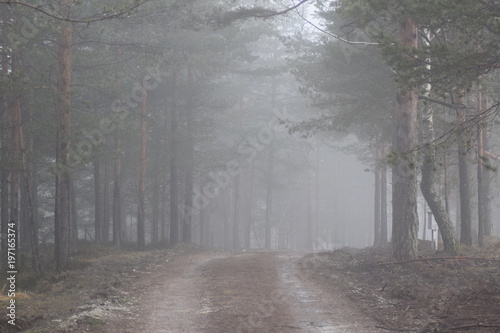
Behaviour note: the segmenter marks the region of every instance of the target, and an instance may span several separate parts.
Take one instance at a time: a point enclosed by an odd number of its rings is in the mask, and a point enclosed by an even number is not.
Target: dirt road
[[[256,251],[233,254],[223,253],[202,253],[179,256],[171,260],[154,273],[144,273],[144,277],[134,291],[141,294],[135,311],[126,318],[122,317],[112,321],[103,327],[103,332],[112,333],[135,333],[139,332],[152,333],[202,332],[206,333],[317,332],[367,333],[378,332],[373,322],[361,313],[344,298],[340,289],[334,288],[322,289],[302,274],[297,264],[300,258],[298,254],[283,252],[268,252]]]

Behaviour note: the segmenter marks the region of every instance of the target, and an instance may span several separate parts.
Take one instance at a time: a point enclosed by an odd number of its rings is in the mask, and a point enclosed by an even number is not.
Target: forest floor
[[[8,300],[0,296],[0,332],[100,332],[104,333],[169,332],[241,333],[254,332],[340,332],[344,333],[405,332],[500,332],[500,240],[490,240],[485,248],[462,250],[461,258],[439,259],[442,254],[424,250],[420,251],[425,260],[399,263],[390,262],[390,248],[356,250],[351,249],[305,254],[281,251],[206,251],[190,245],[181,245],[174,249],[143,252],[116,252],[105,248],[98,252],[94,249],[83,247],[74,252],[69,271],[58,275],[45,274],[43,279],[22,281],[21,292],[16,300],[16,329],[7,324],[6,309]]]

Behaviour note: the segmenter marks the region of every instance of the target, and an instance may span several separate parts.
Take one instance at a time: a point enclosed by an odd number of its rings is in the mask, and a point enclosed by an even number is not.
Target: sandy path
[[[153,274],[145,274],[144,278],[137,286],[135,292],[140,294],[138,312],[128,317],[113,321],[103,328],[103,332],[135,333],[139,332],[152,333],[202,332],[207,333],[319,332],[366,333],[378,332],[374,323],[363,315],[341,296],[341,292],[335,293],[335,288],[326,291],[315,285],[301,274],[297,267],[298,254],[284,252],[271,252],[254,251],[235,254],[224,254],[204,253],[177,257]]]

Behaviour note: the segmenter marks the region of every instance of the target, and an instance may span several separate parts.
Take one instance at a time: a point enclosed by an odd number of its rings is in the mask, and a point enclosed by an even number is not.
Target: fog
[[[465,80],[461,73],[435,71],[414,62],[409,70],[398,68],[405,57],[385,42],[397,29],[380,21],[373,27],[354,27],[343,35],[338,34],[351,25],[334,9],[301,1],[291,8],[274,1],[268,9],[262,2],[145,1],[128,10],[116,9],[112,1],[98,13],[90,4],[71,3],[47,11],[24,6],[2,12],[2,102],[4,111],[2,149],[2,221],[18,220],[20,241],[35,252],[37,243],[55,244],[65,264],[70,242],[93,241],[146,249],[191,242],[214,248],[320,250],[385,244],[394,237],[406,245],[431,236],[426,219],[432,209],[432,218],[445,232],[445,251],[457,252],[457,238],[468,246],[500,231],[490,216],[498,216],[498,203],[491,200],[497,192],[498,136],[494,131],[495,101],[497,78],[485,69],[485,89],[479,87],[477,72],[468,72],[462,95],[455,92],[456,87],[446,80]],[[8,30],[18,17],[26,18],[17,22],[23,28]],[[376,41],[372,28],[383,32]],[[421,192],[418,183],[430,182]],[[414,59],[422,59],[429,55],[419,53]],[[417,97],[420,88],[429,90]],[[456,59],[446,54],[450,63]],[[401,257],[414,257],[416,252]]]

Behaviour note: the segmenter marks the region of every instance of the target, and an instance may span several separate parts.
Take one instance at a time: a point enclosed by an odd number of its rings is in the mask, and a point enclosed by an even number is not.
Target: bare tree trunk
[[[238,173],[234,178],[234,199],[233,228],[233,249],[237,250],[240,249],[240,174]]]
[[[314,250],[313,245],[314,247],[313,236],[313,224],[312,215],[311,184],[311,175],[310,170],[306,170],[307,174],[306,173],[307,181],[307,189],[306,187],[307,194],[306,192],[307,198],[306,202],[307,208],[306,206],[307,216],[307,225],[306,246],[306,250],[310,251]]]
[[[19,212],[20,184],[21,158],[20,142],[21,138],[21,126],[22,122],[21,117],[21,98],[18,91],[13,97],[13,102],[10,108],[11,114],[11,159],[10,164],[11,168],[10,177],[10,210],[9,229],[13,229],[16,235],[17,240],[16,245],[19,249],[22,245],[19,241]],[[17,54],[12,54],[11,74],[14,85],[18,85],[18,83],[14,76],[18,75],[19,59]]]
[[[70,201],[71,199],[70,206],[71,211],[70,214],[70,241],[73,242],[78,241],[78,212],[77,207],[76,192],[75,187],[77,182],[73,179],[70,184]]]
[[[484,154],[484,124],[483,119],[480,118],[477,127],[477,161],[478,159],[477,168],[478,196],[478,243],[480,247],[484,247],[485,225],[485,216],[486,210],[484,206],[485,202],[484,193],[485,195],[484,188]],[[477,111],[479,118],[482,110],[482,93],[479,87],[477,93]]]
[[[186,110],[186,137],[187,135],[186,144],[186,165],[185,186],[184,215],[182,232],[183,230],[183,242],[190,243],[192,240],[193,196],[194,196],[193,187],[194,165],[194,124],[193,113],[194,103],[192,95],[190,95],[187,100]],[[193,76],[192,69],[188,67],[188,85],[193,85]]]
[[[382,148],[382,156],[383,161],[381,161],[381,220],[381,243],[385,245],[388,241],[388,223],[387,200],[387,166],[385,161],[386,149],[385,144]]]
[[[273,175],[274,171],[274,142],[272,142],[268,148],[269,152],[268,160],[267,173],[267,178],[266,201],[265,226],[265,249],[271,249],[271,239],[272,217],[273,190],[273,183],[274,179]]]
[[[480,247],[484,246],[484,240],[485,236],[489,236],[491,233],[491,215],[490,198],[491,190],[489,178],[488,162],[488,158],[485,154],[485,151],[487,143],[487,132],[484,119],[482,119],[481,114],[483,110],[482,99],[482,94],[481,90],[478,90],[478,109],[477,111],[480,118],[477,127],[477,157],[478,161],[477,168],[478,192],[478,242]]]
[[[9,123],[8,100],[8,96],[7,91],[2,91],[2,105],[1,140],[1,158],[3,162],[1,165],[0,184],[0,188],[1,192],[0,196],[1,218],[0,222],[1,248],[0,252],[1,256],[0,262],[2,267],[6,267],[7,263],[7,256],[6,254],[8,250],[7,243],[7,237],[9,218],[9,177],[10,173],[8,163],[5,162],[9,160]],[[8,76],[9,58],[6,48],[2,48],[1,60],[2,70],[2,75]],[[7,21],[9,17],[8,12],[4,10],[2,18],[2,25],[3,39],[7,41],[8,35],[6,31],[8,26]]]
[[[153,245],[157,245],[159,241],[159,229],[160,199],[161,181],[160,183],[161,175],[160,167],[162,156],[161,152],[162,148],[162,144],[160,138],[160,127],[156,125],[156,145],[155,149],[157,152],[155,155],[153,164],[152,185],[152,203],[151,226],[151,242]]]
[[[169,227],[167,224],[168,221],[167,216],[167,208],[170,200],[168,196],[169,192],[166,190],[170,187],[168,186],[169,178],[169,157],[166,151],[166,149],[162,149],[161,174],[161,182],[162,186],[161,193],[161,241],[164,243],[168,243],[169,239]],[[163,133],[162,144],[164,147],[168,147],[169,137],[170,132],[169,129],[169,120],[168,122],[169,114],[168,109],[166,106],[164,110],[163,128],[162,133]],[[164,103],[167,107],[168,103],[168,99],[164,99]]]
[[[374,160],[375,164],[374,173],[375,178],[374,199],[374,246],[380,246],[382,243],[381,239],[382,237],[381,232],[382,234],[381,217],[381,183],[380,150],[378,140],[375,144],[374,151],[375,158]]]
[[[445,252],[451,255],[456,255],[458,250],[457,242],[454,229],[445,207],[436,191],[436,171],[437,167],[436,160],[436,148],[434,142],[434,132],[433,111],[431,107],[426,104],[422,113],[422,131],[424,146],[423,151],[424,155],[421,170],[421,181],[420,185],[421,191],[435,219],[441,233]]]
[[[116,133],[115,138],[115,149],[114,170],[113,193],[113,245],[116,247],[121,247],[122,239],[122,196],[121,192],[122,184],[122,151],[121,144],[120,133]]]
[[[274,154],[275,146],[274,141],[270,143],[268,150],[269,150],[267,173],[266,207],[265,232],[265,249],[271,249],[272,243],[271,244],[272,222],[272,211],[273,187],[274,175],[273,177],[274,169]],[[271,93],[271,110],[275,111],[276,107],[277,88],[277,84],[276,77],[272,76]]]
[[[174,78],[173,97],[171,110],[170,114],[171,118],[170,127],[170,244],[177,244],[179,240],[179,227],[178,204],[178,187],[177,152],[177,139],[178,117],[178,91],[178,83],[179,78],[178,73],[174,73]]]
[[[24,163],[22,168],[21,166],[20,185],[20,208],[19,212],[20,242],[22,246],[21,250],[25,250],[24,249],[25,244],[30,245],[30,238],[29,240],[30,233],[29,229],[30,227],[30,223],[28,220],[28,204],[27,202],[29,193],[27,193],[25,183],[27,182],[24,178]]]
[[[225,249],[231,249],[231,235],[230,228],[231,206],[231,199],[228,187],[221,189],[222,193],[221,198],[222,208],[221,206],[223,216],[222,221],[223,219],[223,237],[222,244]]]
[[[140,170],[139,175],[138,196],[138,212],[137,223],[138,251],[144,251],[146,243],[145,236],[145,189],[146,167],[146,159],[147,137],[147,130],[146,126],[147,120],[147,90],[142,86],[141,114],[140,129]]]
[[[418,143],[417,108],[417,98],[414,91],[403,91],[398,94],[398,108],[395,117],[395,133],[393,139],[393,151],[397,159],[393,167],[393,227],[392,238],[394,259],[401,260],[412,259],[417,256],[418,248],[418,241],[417,187],[417,172],[416,165],[417,161],[415,149]],[[412,19],[406,19],[400,23],[399,32],[399,40],[406,47],[415,48],[417,44],[418,29]]]
[[[21,127],[20,138],[20,143],[22,167],[21,166],[23,183],[22,187],[25,197],[23,210],[25,215],[25,230],[27,242],[30,248],[32,268],[36,274],[42,274],[42,269],[40,261],[38,244],[39,240],[38,233],[39,229],[38,224],[38,212],[37,189],[38,187],[36,177],[37,177],[36,166],[33,156],[34,141],[32,137],[27,146],[26,142],[23,127]],[[29,122],[33,123],[33,96],[31,90],[29,98]]]
[[[93,160],[94,176],[94,210],[95,208],[94,217],[94,224],[95,234],[94,238],[96,242],[101,242],[102,238],[101,236],[102,226],[102,209],[101,202],[102,198],[101,189],[100,161],[98,157],[97,158]]]
[[[70,138],[71,120],[70,116],[71,94],[72,43],[72,38],[73,28],[71,23],[67,22],[61,22],[61,32],[59,38],[59,43],[57,56],[58,62],[57,96],[56,111],[58,119],[58,127],[56,160],[57,164],[56,179],[55,229],[55,252],[56,270],[61,271],[67,267],[69,256],[70,191],[71,177],[68,163],[70,158]],[[62,17],[70,17],[70,11],[73,1],[71,0],[60,0],[60,13]]]
[[[101,233],[102,241],[106,243],[110,241],[110,192],[109,186],[110,172],[110,165],[108,157],[104,157],[102,163],[104,167],[104,170],[102,196],[103,201],[102,206],[102,214]],[[106,142],[106,150],[108,146],[107,139]]]
[[[464,245],[471,246],[472,244],[472,224],[470,202],[469,177],[469,168],[467,159],[468,149],[466,130],[464,124],[466,120],[466,113],[465,109],[458,109],[457,111],[459,120],[463,128],[461,128],[458,134],[458,163],[459,169],[460,191],[460,208],[461,228],[460,243]],[[460,93],[458,100],[458,104],[463,104],[463,93]]]
[[[444,202],[446,211],[449,217],[450,215],[449,194],[449,187],[448,166],[448,162],[447,153],[448,152],[444,151],[443,158],[443,164],[444,182],[443,186],[444,190]]]
[[[163,243],[167,243],[169,238],[168,232],[169,230],[167,223],[168,222],[167,217],[167,208],[168,202],[167,204],[168,199],[167,192],[168,184],[167,171],[167,167],[165,164],[162,169],[162,178],[161,201],[161,240]],[[167,161],[162,161],[165,162]]]
[[[252,161],[250,173],[249,185],[250,189],[249,188],[248,203],[248,214],[247,221],[245,225],[244,238],[244,248],[246,249],[250,249],[251,245],[251,229],[253,222],[252,216],[253,210],[252,211],[253,205],[253,196],[254,174],[254,166],[253,161]]]
[[[32,161],[28,163],[27,151],[23,132],[21,132],[21,143],[22,165],[24,183],[24,187],[26,194],[26,221],[28,225],[27,232],[28,230],[32,265],[33,269],[36,274],[41,274],[42,270],[39,253],[38,244],[39,240],[38,233],[39,228],[38,225],[38,216],[37,193],[37,187],[35,179],[36,175],[34,168],[30,168],[28,164],[35,165]],[[33,148],[33,142],[31,139],[29,150],[30,154],[32,154]],[[30,108],[30,116],[32,112]]]
[[[483,202],[482,207],[483,211],[484,227],[484,236],[491,236],[493,224],[492,219],[492,191],[493,171],[490,164],[490,160],[485,153],[483,157],[483,170],[482,178],[483,178],[481,191],[483,191]],[[489,143],[490,131],[490,127],[485,125],[483,128],[483,148],[486,152],[490,147]]]

